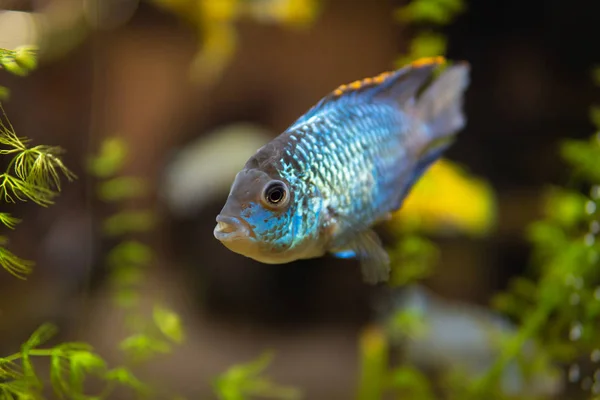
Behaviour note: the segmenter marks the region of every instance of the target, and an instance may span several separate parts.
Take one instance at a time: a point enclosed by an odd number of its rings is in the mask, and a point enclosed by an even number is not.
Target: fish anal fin
[[[334,256],[340,258],[357,258],[359,261],[364,282],[372,284],[388,281],[390,272],[390,259],[385,249],[384,249],[378,236],[371,228],[356,234],[342,248],[331,250]]]

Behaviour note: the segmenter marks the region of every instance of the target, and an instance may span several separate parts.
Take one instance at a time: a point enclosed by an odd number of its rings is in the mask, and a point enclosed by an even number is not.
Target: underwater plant
[[[11,203],[31,201],[42,207],[50,206],[61,189],[61,177],[71,181],[76,177],[63,163],[60,157],[62,149],[56,146],[38,145],[33,146],[29,140],[18,136],[6,115],[0,102],[0,155],[8,159],[7,167],[0,176],[0,203]],[[0,68],[16,75],[23,76],[27,74],[36,67],[36,51],[34,47],[23,46],[14,50],[0,49]],[[30,273],[33,263],[15,255],[6,248],[8,238],[0,235],[0,265],[7,271],[16,277],[23,279]],[[0,223],[11,230],[21,221],[7,212],[0,212]],[[8,97],[8,90],[0,85],[0,99]]]
[[[31,336],[21,347],[20,351],[10,355],[0,357],[0,399],[14,400],[21,399],[43,399],[49,385],[58,398],[82,399],[93,398],[98,399],[107,398],[119,386],[125,386],[144,394],[148,389],[125,367],[109,368],[104,360],[87,343],[73,342],[62,343],[51,347],[42,347],[57,333],[57,328],[51,324],[44,324],[34,332]],[[61,188],[61,177],[71,181],[77,178],[63,163],[60,157],[63,151],[58,146],[37,145],[33,146],[27,138],[19,137],[0,104],[0,155],[8,159],[7,168],[0,176],[0,203],[11,203],[31,201],[43,207],[52,205]],[[23,47],[15,50],[0,49],[0,66],[10,72],[22,76],[27,75],[37,64],[35,50],[31,47]],[[23,279],[32,272],[33,263],[15,255],[6,248],[8,238],[0,237],[0,265],[15,277]],[[94,378],[101,382],[100,393],[92,396],[86,395],[85,381]],[[3,211],[0,215],[0,222],[8,228],[12,229],[21,221],[9,213]],[[34,367],[38,360],[49,360],[48,379],[42,375]]]

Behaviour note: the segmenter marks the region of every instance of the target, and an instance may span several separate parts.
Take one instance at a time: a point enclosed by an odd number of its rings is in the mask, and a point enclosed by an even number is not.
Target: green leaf
[[[570,228],[581,222],[585,214],[585,205],[588,199],[579,193],[559,189],[555,188],[546,194],[545,208],[544,206],[545,213],[551,220],[555,221],[565,228]]]
[[[10,96],[10,90],[7,88],[3,86],[0,86],[0,102],[8,100]]]
[[[12,163],[16,176],[27,183],[32,185],[60,191],[61,187],[60,175],[64,176],[69,181],[73,181],[76,177],[63,163],[59,156],[64,152],[60,147],[42,145],[24,149],[18,152],[12,161]]]
[[[398,393],[400,394],[400,398],[427,400],[434,400],[437,398],[434,393],[428,378],[422,373],[414,367],[409,365],[405,365],[393,370],[391,374],[390,386]]]
[[[153,316],[155,324],[164,335],[175,343],[181,343],[184,339],[184,335],[181,320],[178,314],[166,308],[157,305],[154,308]]]
[[[4,224],[7,228],[12,229],[14,229],[17,224],[21,222],[21,220],[17,218],[11,216],[11,214],[7,213],[0,212],[0,223]]]
[[[104,140],[101,145],[99,155],[90,159],[88,163],[88,168],[93,175],[100,178],[106,178],[115,175],[123,166],[126,160],[128,151],[126,143],[123,139],[116,137],[112,137]]]
[[[425,57],[430,57],[443,55],[446,53],[447,41],[444,35],[431,32],[424,32],[413,39],[410,45],[409,54],[406,56],[401,57],[397,60],[397,64],[403,66],[408,63],[417,59]]]
[[[103,222],[103,231],[108,236],[119,236],[128,233],[136,233],[148,231],[154,227],[156,220],[155,214],[151,211],[139,210],[127,211],[120,212],[107,218]]]
[[[358,400],[382,399],[385,392],[385,380],[387,373],[389,345],[387,339],[382,330],[375,326],[369,326],[363,330],[360,336],[360,379],[358,389]]]
[[[561,156],[567,161],[588,179],[594,182],[600,182],[600,170],[597,166],[597,160],[600,159],[600,146],[597,145],[597,139],[593,137],[590,141],[570,140],[564,141],[561,147]]]
[[[454,16],[453,10],[445,7],[435,1],[429,0],[413,0],[406,6],[396,10],[395,15],[397,19],[403,22],[428,23],[443,25],[450,23],[453,20]]]
[[[409,234],[400,240],[396,247],[391,251],[392,267],[392,272],[391,285],[396,286],[406,285],[411,282],[422,279],[433,273],[434,267],[439,258],[439,254],[437,249],[432,242],[424,238],[413,234]]]
[[[25,202],[30,200],[43,207],[46,207],[53,204],[53,200],[57,193],[47,187],[36,185],[25,181],[17,177],[11,175],[7,173],[0,174],[0,199],[8,203],[15,203],[18,201]]]
[[[113,178],[105,182],[100,183],[98,187],[98,196],[101,200],[109,202],[120,201],[126,199],[135,198],[147,193],[147,184],[142,179],[131,177],[116,177],[118,178]]]
[[[56,326],[51,324],[44,324],[38,328],[22,346],[22,351],[28,351],[37,347],[49,341],[53,337],[57,334],[58,330]]]
[[[119,347],[133,358],[139,360],[143,360],[149,358],[155,354],[159,353],[164,354],[168,353],[172,350],[170,344],[164,341],[153,338],[145,334],[135,334],[128,337],[121,342]]]
[[[10,55],[5,55],[0,58],[0,67],[4,68],[7,71],[15,75],[20,76],[24,76],[28,75],[29,71],[25,68],[23,68],[20,64],[16,62],[14,56]]]
[[[129,265],[139,266],[147,264],[151,261],[154,255],[150,247],[138,241],[130,240],[120,243],[111,250],[108,255],[108,264],[112,267],[126,266]]]
[[[130,387],[136,391],[141,394],[148,394],[152,392],[151,388],[146,384],[142,382],[128,369],[124,367],[118,367],[120,368],[115,368],[107,372],[104,376],[105,380],[116,382],[124,386]]]
[[[240,400],[247,399],[254,395],[263,398],[293,400],[301,398],[301,392],[294,388],[278,385],[265,378],[260,376],[272,361],[272,353],[266,352],[254,361],[244,364],[239,364],[232,367],[215,379],[213,386],[220,400]]]
[[[20,67],[28,71],[34,70],[37,66],[37,54],[38,48],[35,46],[21,46],[16,48],[14,52],[14,59]]]
[[[110,279],[114,284],[122,286],[129,286],[138,284],[142,282],[144,277],[144,271],[136,266],[127,265],[123,265],[116,268],[111,271]]]
[[[5,248],[3,247],[7,241],[6,237],[0,236],[0,266],[8,272],[17,278],[22,279],[26,279],[26,276],[30,274],[32,270],[34,263],[31,261],[20,258]]]
[[[391,318],[387,321],[387,330],[390,337],[395,341],[399,341],[405,338],[410,338],[415,339],[421,337],[427,333],[428,327],[424,320],[424,316],[422,311],[416,308],[410,308],[402,309],[394,313]]]
[[[113,299],[118,307],[123,308],[131,308],[138,305],[140,297],[138,289],[126,288],[122,288],[115,292]]]

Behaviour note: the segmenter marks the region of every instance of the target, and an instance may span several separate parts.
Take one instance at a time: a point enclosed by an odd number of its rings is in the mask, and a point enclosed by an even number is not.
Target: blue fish
[[[214,236],[232,251],[264,263],[279,264],[331,254],[340,258],[354,258],[359,260],[364,281],[373,284],[389,280],[390,259],[372,225],[389,218],[398,209],[414,184],[451,143],[456,133],[464,127],[463,95],[469,83],[470,66],[464,62],[448,66],[438,75],[438,70],[445,61],[443,56],[418,60],[394,72],[388,72],[341,86],[322,99],[281,134],[256,152],[236,176],[225,204],[217,218]]]

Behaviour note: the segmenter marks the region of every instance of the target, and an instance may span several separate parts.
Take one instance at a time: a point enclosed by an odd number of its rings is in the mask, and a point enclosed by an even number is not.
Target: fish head
[[[291,248],[294,241],[293,213],[294,195],[290,189],[289,183],[277,176],[272,176],[259,169],[245,169],[238,173],[232,185],[227,201],[216,219],[217,224],[214,230],[214,236],[230,250],[264,263],[281,263],[289,261],[285,259],[287,251]]]

